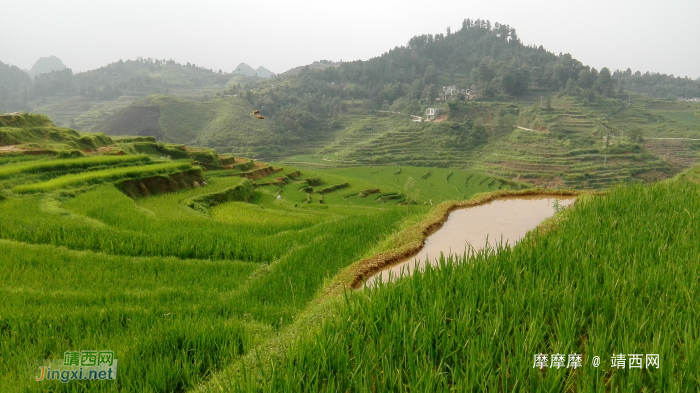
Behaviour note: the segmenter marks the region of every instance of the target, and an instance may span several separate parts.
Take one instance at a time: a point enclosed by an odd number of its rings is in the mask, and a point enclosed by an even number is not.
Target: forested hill
[[[405,46],[395,48],[380,56],[366,61],[346,62],[334,67],[327,67],[321,70],[308,69],[305,82],[313,80],[337,85],[337,94],[347,99],[370,99],[372,108],[377,109],[400,98],[415,100],[436,98],[441,91],[441,86],[452,85],[465,89],[473,86],[478,90],[480,98],[491,98],[517,96],[532,90],[582,90],[582,94],[601,94],[606,96],[623,89],[646,94],[656,97],[681,96],[700,97],[700,81],[658,74],[635,72],[631,70],[613,72],[607,68],[599,70],[585,65],[568,54],[556,55],[542,47],[524,46],[513,27],[497,23],[492,25],[489,21],[465,19],[461,29],[453,32],[448,28],[446,33],[420,35],[411,38]]]
[[[363,62],[346,63],[335,69],[326,70],[326,79],[337,81],[341,80],[381,89],[384,84],[405,84],[401,88],[416,97],[422,92],[424,96],[431,96],[431,85],[451,84],[480,86],[481,96],[490,97],[501,95],[519,95],[530,89],[562,90],[571,82],[582,88],[592,89],[601,94],[610,95],[612,89],[621,87],[663,99],[669,96],[685,96],[686,92],[693,97],[700,97],[700,80],[648,73],[603,69],[599,70],[585,65],[568,54],[556,55],[541,47],[523,45],[513,27],[497,23],[491,25],[490,21],[465,19],[460,30],[453,32],[448,28],[445,34],[425,34],[411,38],[406,46],[396,48],[379,57]]]
[[[322,68],[306,67],[282,80],[261,81],[254,89],[232,89],[231,93],[243,93],[253,107],[260,109],[276,123],[276,128],[282,132],[308,138],[311,133],[323,132],[323,126],[337,114],[344,111],[348,100],[359,101],[365,110],[393,110],[418,115],[442,93],[443,87],[452,85],[474,93],[481,100],[510,100],[529,93],[542,91],[580,97],[583,103],[597,101],[598,96],[612,97],[619,96],[628,90],[662,98],[681,96],[700,97],[700,81],[657,74],[594,68],[586,65],[567,54],[555,54],[540,46],[526,46],[520,40],[515,29],[508,25],[482,20],[464,19],[461,29],[444,33],[419,35],[408,40],[407,45],[395,48],[377,57],[364,61],[336,63]]]
[[[32,82],[30,76],[19,68],[15,66],[8,65],[0,61],[0,113],[7,110],[28,110],[29,108],[26,102],[26,92],[31,86]]]

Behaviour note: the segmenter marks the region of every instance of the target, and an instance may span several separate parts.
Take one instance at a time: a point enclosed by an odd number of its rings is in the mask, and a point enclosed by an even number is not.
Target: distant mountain
[[[25,94],[32,110],[49,115],[56,124],[82,130],[86,130],[94,125],[98,118],[102,118],[115,110],[121,109],[134,101],[151,94],[172,94],[184,97],[200,98],[221,92],[233,75],[221,73],[189,63],[181,64],[173,60],[162,60],[150,58],[139,58],[135,60],[119,61],[98,69],[74,74],[69,68],[37,76]],[[94,107],[95,111],[89,113]],[[71,122],[76,118],[76,123]]]
[[[271,71],[261,66],[260,66],[256,69],[256,73],[258,77],[265,78],[269,78],[275,75],[274,74],[272,71]]]
[[[38,59],[29,71],[29,74],[33,80],[33,78],[38,75],[48,73],[54,71],[59,71],[65,69],[66,67],[60,59],[53,55],[49,57],[42,57]]]
[[[250,76],[262,78],[269,78],[276,75],[271,71],[262,66],[260,66],[256,69],[254,69],[250,66],[245,63],[240,63],[234,70],[232,73],[235,74],[241,74],[246,76]]]
[[[245,63],[240,63],[234,70],[232,73],[237,74],[242,74],[248,76],[255,76],[257,71],[250,66]]]

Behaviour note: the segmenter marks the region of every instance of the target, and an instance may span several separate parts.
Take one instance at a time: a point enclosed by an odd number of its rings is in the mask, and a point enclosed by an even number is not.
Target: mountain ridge
[[[60,71],[67,68],[62,61],[57,57],[53,55],[47,57],[41,57],[36,61],[28,72],[28,73],[32,79],[39,75],[49,73],[53,71]]]

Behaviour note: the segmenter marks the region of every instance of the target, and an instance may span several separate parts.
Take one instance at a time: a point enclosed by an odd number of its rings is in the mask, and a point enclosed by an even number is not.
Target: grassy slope
[[[133,124],[132,129],[138,133],[141,129],[158,127],[163,132],[165,141],[206,146],[215,148],[220,152],[246,152],[252,145],[259,149],[261,145],[277,143],[277,136],[271,132],[272,126],[269,120],[260,120],[250,116],[253,109],[246,101],[239,97],[223,97],[204,102],[195,102],[173,96],[156,95],[137,101],[130,107],[113,115],[94,129],[109,134],[122,134],[124,125],[133,121],[134,114],[141,107],[159,107],[160,114],[156,125],[150,117],[145,117],[142,123]]]
[[[252,349],[293,323],[338,271],[376,250],[379,243],[428,210],[427,206],[396,208],[396,201],[377,203],[372,198],[345,197],[368,188],[392,189],[397,181],[391,177],[365,176],[361,167],[353,174],[303,170],[300,179],[319,176],[326,185],[348,182],[350,187],[324,194],[324,204],[318,203],[319,194],[313,194],[313,204],[303,204],[305,193],[298,191],[302,180],[285,185],[259,187],[251,203],[225,203],[203,214],[183,205],[183,201],[202,194],[221,191],[238,183],[238,177],[223,176],[227,171],[210,171],[207,187],[133,200],[106,184],[71,191],[61,188],[54,192],[23,196],[11,193],[6,189],[30,182],[45,181],[68,172],[64,168],[51,172],[13,174],[0,185],[7,196],[0,199],[0,270],[5,278],[0,286],[4,301],[0,315],[1,391],[11,391],[36,387],[22,359],[61,358],[63,351],[96,347],[115,350],[121,366],[119,380],[114,384],[90,385],[92,389],[122,391],[181,391],[196,385],[201,379]],[[447,184],[432,195],[428,181],[417,182],[423,196],[440,200],[446,197]],[[82,391],[89,385],[47,383],[41,386],[58,391]],[[36,165],[10,156],[1,161],[3,165]],[[286,168],[256,182],[265,183],[296,168]],[[489,189],[486,183],[462,191],[468,193]],[[97,159],[83,157],[78,163]]]
[[[57,127],[44,115],[27,113],[0,116],[0,146],[9,145],[18,145],[17,148],[24,149],[48,149],[55,150],[78,149],[92,149],[114,143],[110,138],[102,134],[80,133],[72,129]]]
[[[273,124],[269,119],[262,120],[254,118],[250,115],[254,110],[247,101],[239,97],[225,97],[212,100],[207,103],[213,112],[213,116],[201,133],[197,137],[196,141],[198,145],[214,148],[220,152],[226,152],[245,153],[253,147],[259,147],[266,144],[278,144],[278,136],[272,132]]]
[[[219,151],[258,156],[296,155],[297,161],[336,165],[351,164],[386,164],[470,168],[511,179],[519,179],[542,185],[590,188],[604,188],[621,182],[657,180],[670,177],[696,163],[699,144],[692,141],[654,139],[659,138],[695,138],[699,136],[700,117],[697,105],[655,99],[635,94],[629,106],[625,100],[599,97],[597,102],[585,105],[580,98],[556,97],[550,93],[552,110],[539,109],[539,97],[524,97],[511,102],[469,102],[465,109],[449,114],[449,119],[458,122],[479,118],[489,127],[489,142],[485,145],[460,147],[430,123],[412,123],[410,116],[366,111],[352,104],[348,104],[349,110],[333,121],[334,129],[310,141],[280,146],[281,136],[274,132],[274,118],[260,121],[248,115],[253,110],[244,99],[237,97],[222,97],[201,104],[173,97],[155,96],[140,102],[159,106],[161,113],[159,124],[168,141],[199,144],[215,148]],[[520,113],[516,125],[549,132],[534,132],[517,129],[496,135],[492,124],[501,110]],[[639,127],[647,138],[643,145],[636,147],[629,138],[630,130]],[[607,147],[601,136],[608,131],[616,136]],[[126,122],[125,113],[113,116],[111,122]],[[109,133],[108,122],[96,129]],[[443,107],[443,114],[448,114],[447,104],[435,104]]]
[[[323,327],[297,334],[294,345],[287,348],[285,356],[261,367],[268,372],[262,380],[256,377],[257,366],[245,374],[230,373],[218,376],[215,390],[254,391],[436,391],[458,390],[569,391],[694,391],[700,388],[697,372],[700,343],[700,315],[697,237],[700,232],[698,186],[685,180],[646,187],[636,186],[614,189],[609,196],[589,197],[550,223],[549,229],[493,256],[481,254],[467,264],[449,260],[439,269],[431,269],[393,284],[346,295],[346,302],[331,304],[325,313],[333,316],[316,322]],[[582,354],[584,364],[577,370],[567,368],[542,370],[532,367],[536,353]],[[612,354],[660,354],[660,369],[624,370],[611,368]],[[591,366],[593,355],[602,357],[599,369]]]
[[[430,125],[411,123],[408,116],[366,113],[358,109],[352,110],[341,119],[339,130],[335,132],[335,140],[320,147],[309,146],[314,154],[294,157],[296,161],[338,165],[345,163],[414,165],[471,168],[511,179],[518,179],[544,185],[592,188],[608,187],[620,182],[657,180],[670,177],[696,163],[700,146],[696,141],[681,140],[671,141],[652,138],[699,138],[700,117],[697,105],[652,99],[641,95],[634,95],[630,107],[622,100],[601,98],[597,104],[585,106],[577,99],[552,97],[552,111],[539,109],[539,97],[522,98],[511,103],[485,102],[468,102],[466,111],[452,114],[453,121],[481,118],[485,124],[491,125],[500,109],[521,111],[516,124],[520,126],[550,132],[534,132],[517,129],[498,136],[491,134],[488,145],[460,148],[441,142],[444,138],[434,132]],[[640,127],[647,139],[643,146],[637,147],[629,140],[630,130]],[[596,131],[610,130],[616,135],[607,148],[600,133],[595,135]]]

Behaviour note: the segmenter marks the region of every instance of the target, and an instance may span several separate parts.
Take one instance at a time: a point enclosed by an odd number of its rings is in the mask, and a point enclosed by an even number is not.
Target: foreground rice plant
[[[40,172],[69,170],[90,168],[94,166],[111,165],[126,163],[150,163],[150,158],[145,155],[134,155],[130,156],[97,156],[81,158],[52,160],[18,163],[11,165],[3,165],[0,169],[0,178],[21,173],[35,173]]]
[[[179,260],[171,258],[133,258],[67,250],[49,246],[29,245],[0,239],[0,299],[0,392],[31,391],[75,392],[80,391],[165,392],[180,391],[193,386],[214,369],[247,350],[266,330],[238,319],[225,317],[212,311],[230,308],[225,294],[238,291],[257,265],[234,261]],[[111,349],[119,361],[119,376],[114,383],[90,386],[79,382],[63,383],[56,381],[35,382],[36,369],[33,362],[38,359],[62,359],[64,350]]]
[[[97,181],[112,180],[117,180],[123,178],[145,176],[149,174],[161,174],[192,169],[190,163],[166,163],[142,166],[121,168],[113,168],[102,170],[61,176],[41,183],[22,185],[14,187],[12,190],[18,193],[24,193],[40,191],[48,191],[73,185]]]
[[[656,391],[687,392],[700,390],[700,283],[700,252],[697,239],[700,235],[700,186],[679,182],[648,187],[637,186],[615,189],[609,196],[584,199],[545,233],[533,235],[514,248],[501,249],[495,256],[483,251],[465,264],[463,256],[444,259],[441,266],[388,285],[347,294],[346,304],[317,331],[301,336],[287,352],[285,360],[262,368],[263,379],[255,379],[256,373],[241,375],[228,387],[240,391],[364,391]],[[581,368],[534,368],[534,355],[539,354],[582,354]],[[613,368],[612,355],[659,354],[660,368]],[[591,365],[594,355],[602,359],[598,368]]]

